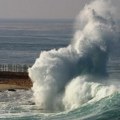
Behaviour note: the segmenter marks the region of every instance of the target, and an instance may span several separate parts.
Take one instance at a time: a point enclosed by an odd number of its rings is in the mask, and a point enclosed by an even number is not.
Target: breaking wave
[[[80,13],[77,18],[76,25],[77,28],[72,41],[71,44],[64,48],[61,48],[57,50],[55,49],[49,51],[45,51],[41,52],[40,57],[36,59],[35,63],[32,67],[28,69],[29,75],[33,83],[32,89],[34,93],[33,97],[36,104],[41,109],[52,111],[58,111],[69,110],[77,108],[86,103],[97,101],[118,91],[120,89],[114,85],[108,85],[104,82],[107,78],[108,75],[106,71],[106,66],[109,56],[110,51],[111,51],[110,47],[111,43],[117,40],[118,34],[116,30],[116,23],[114,17],[114,11],[110,2],[106,0],[96,0],[85,6],[83,10]]]

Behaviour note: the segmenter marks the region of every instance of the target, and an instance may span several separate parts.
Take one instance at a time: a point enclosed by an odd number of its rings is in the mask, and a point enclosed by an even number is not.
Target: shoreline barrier
[[[31,65],[23,64],[0,64],[0,72],[27,72],[28,68],[32,66]]]

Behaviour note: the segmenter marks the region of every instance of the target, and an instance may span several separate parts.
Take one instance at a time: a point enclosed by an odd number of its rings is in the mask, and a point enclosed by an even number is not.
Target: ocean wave
[[[107,85],[103,83],[106,81],[107,74],[106,70],[106,66],[109,56],[109,52],[111,51],[110,46],[113,42],[117,41],[118,31],[117,33],[116,26],[117,26],[114,18],[112,6],[110,2],[102,0],[96,0],[85,6],[84,8],[80,13],[77,19],[77,29],[72,40],[71,44],[67,47],[56,50],[54,49],[49,51],[45,51],[41,52],[40,57],[36,59],[35,63],[32,67],[28,69],[29,75],[33,83],[33,88],[32,86],[34,100],[37,106],[42,109],[49,110],[52,112],[68,110],[75,109],[82,105],[91,101],[98,101],[104,98],[113,94],[117,91],[119,91],[118,87],[114,85]]]

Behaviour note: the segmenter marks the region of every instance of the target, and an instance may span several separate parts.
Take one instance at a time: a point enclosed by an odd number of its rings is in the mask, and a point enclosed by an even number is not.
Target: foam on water
[[[45,51],[41,52],[40,56],[32,67],[28,69],[29,75],[33,83],[32,91],[34,92],[33,97],[36,104],[39,108],[52,111],[58,110],[67,110],[79,107],[81,105],[92,101],[96,101],[110,95],[119,89],[114,85],[107,85],[103,84],[103,78],[107,76],[106,68],[106,64],[109,56],[110,48],[111,43],[117,40],[118,34],[116,30],[116,23],[114,19],[114,10],[111,6],[110,1],[106,0],[97,0],[85,6],[83,10],[80,13],[77,19],[77,29],[70,45],[65,48],[61,48],[57,50],[54,49],[50,51]]]

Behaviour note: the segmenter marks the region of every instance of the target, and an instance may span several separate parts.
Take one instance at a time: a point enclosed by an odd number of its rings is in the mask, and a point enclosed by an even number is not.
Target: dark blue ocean
[[[74,29],[74,20],[27,20],[23,21],[7,20],[2,20],[4,21],[0,21],[0,64],[25,64],[32,65],[39,56],[42,51],[47,51],[53,49],[58,49],[62,47],[66,47],[72,41],[75,30]],[[109,120],[120,120],[120,94],[116,92],[110,96],[102,99],[96,102],[88,103],[81,106],[74,110],[70,111],[66,111],[55,113],[48,113],[43,111],[36,107],[37,106],[32,103],[32,94],[33,94],[31,90],[27,91],[23,90],[17,90],[16,92],[6,91],[1,92],[0,95],[0,119],[3,120],[54,120]],[[107,72],[109,76],[110,79],[115,80],[120,80],[120,43],[116,41],[116,43],[111,45],[111,51],[107,65]],[[118,84],[118,81],[116,81],[116,84]]]

